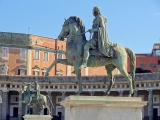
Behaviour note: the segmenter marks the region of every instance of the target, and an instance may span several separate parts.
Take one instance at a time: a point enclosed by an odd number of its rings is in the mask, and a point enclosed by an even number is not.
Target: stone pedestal
[[[97,96],[69,96],[63,101],[59,103],[65,107],[65,120],[107,120],[142,120],[142,111],[141,111],[143,106],[147,105],[147,102],[142,101],[141,98],[135,97],[107,97],[101,96],[103,97]]]
[[[25,119],[23,120],[51,120],[52,118],[52,116],[50,115],[26,115],[22,117]]]

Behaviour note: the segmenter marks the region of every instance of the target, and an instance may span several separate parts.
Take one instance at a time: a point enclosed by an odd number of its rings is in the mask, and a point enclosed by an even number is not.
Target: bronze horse
[[[79,17],[73,16],[72,16],[64,22],[63,27],[59,36],[57,37],[61,40],[63,40],[64,36],[68,36],[68,38],[66,44],[66,59],[56,59],[50,66],[47,70],[46,75],[47,77],[48,75],[48,73],[55,64],[59,63],[61,64],[74,66],[77,80],[76,82],[78,82],[79,86],[79,90],[77,94],[78,94],[79,96],[82,91],[82,87],[81,70],[77,69],[81,64],[82,63],[83,53],[84,46],[87,41],[85,35],[85,27],[82,21]],[[88,60],[87,67],[96,67],[105,66],[105,67],[107,71],[108,77],[110,81],[110,84],[107,91],[105,95],[109,95],[110,93],[110,91],[115,81],[113,73],[113,71],[116,67],[124,77],[128,80],[129,84],[130,91],[128,96],[130,96],[133,94],[135,86],[135,70],[136,58],[134,52],[130,49],[117,44],[117,45],[114,49],[116,54],[116,58],[114,57],[110,58],[102,55],[98,50],[90,50],[90,56]],[[125,68],[125,67],[127,64],[127,54],[129,55],[130,59],[130,74],[128,74]]]
[[[38,98],[38,100],[32,100],[31,102],[32,106],[34,104],[39,104],[41,108],[39,109],[39,113],[37,114],[41,114],[41,110],[44,110],[42,109],[47,108],[49,116],[50,114],[51,116],[51,111],[48,105],[47,104],[48,100],[52,108],[54,108],[53,104],[49,97],[49,96],[41,94],[40,94]],[[25,86],[22,87],[22,89],[21,93],[24,94],[24,99],[20,101],[19,102],[19,107],[22,107],[22,103],[26,104],[27,108],[27,110],[28,112],[28,109],[30,105],[28,105],[29,101],[31,95],[30,86],[25,85]],[[27,112],[28,113],[26,114],[31,114],[29,113]]]

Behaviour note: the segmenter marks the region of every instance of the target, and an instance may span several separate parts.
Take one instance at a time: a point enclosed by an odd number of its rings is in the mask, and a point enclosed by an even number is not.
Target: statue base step
[[[26,115],[22,117],[25,119],[23,120],[51,120],[52,118],[52,116],[50,115]]]
[[[142,120],[142,107],[148,104],[147,103],[147,102],[142,101],[141,98],[135,97],[113,97],[95,96],[70,96],[65,99],[65,100],[59,103],[65,107],[65,120],[107,120]]]

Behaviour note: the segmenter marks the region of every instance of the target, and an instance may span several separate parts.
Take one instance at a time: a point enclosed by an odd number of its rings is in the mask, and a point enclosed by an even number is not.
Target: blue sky
[[[74,15],[80,17],[83,21],[86,27],[86,31],[92,27],[92,22],[94,18],[92,14],[92,10],[94,6],[99,6],[101,9],[102,15],[106,17],[108,22],[107,23],[107,27],[110,41],[115,42],[119,44],[130,48],[136,52],[134,53],[150,53],[152,49],[154,43],[160,43],[160,0],[0,0],[0,31],[7,32],[28,33],[28,27],[30,28],[29,33],[32,34],[52,38],[57,38],[62,28],[62,25],[64,21],[64,17],[67,18]],[[86,34],[88,40],[89,38],[89,34]]]

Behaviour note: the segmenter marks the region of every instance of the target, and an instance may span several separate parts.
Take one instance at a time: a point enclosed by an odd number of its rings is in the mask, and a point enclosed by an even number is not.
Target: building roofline
[[[6,32],[0,31],[0,33],[4,33],[17,34],[21,34],[33,36],[41,37],[50,39],[57,40],[56,38],[52,38],[43,36],[31,34],[22,33],[10,32]]]

